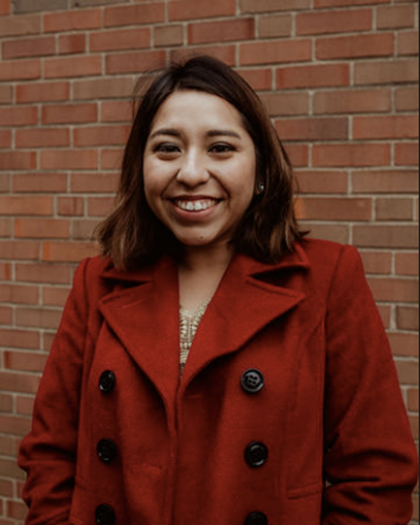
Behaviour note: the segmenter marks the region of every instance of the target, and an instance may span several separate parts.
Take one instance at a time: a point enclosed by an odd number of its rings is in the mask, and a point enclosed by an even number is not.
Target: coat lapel
[[[294,253],[285,257],[278,265],[265,265],[243,255],[236,255],[227,270],[220,284],[201,321],[192,345],[182,377],[182,387],[185,388],[195,375],[205,368],[212,361],[224,355],[240,350],[259,331],[272,321],[289,311],[300,303],[306,295],[301,292],[264,282],[262,278],[272,272],[277,273],[287,268],[302,269],[308,268],[309,264],[302,249],[298,247]]]
[[[102,276],[109,279],[115,278],[126,281],[136,282],[137,285],[114,292],[102,299],[100,309],[106,321],[138,366],[149,378],[153,383],[166,403],[174,399],[179,381],[179,300],[177,269],[175,263],[169,258],[165,257],[158,262],[155,267],[140,271],[133,274],[119,273],[113,270],[107,272]]]

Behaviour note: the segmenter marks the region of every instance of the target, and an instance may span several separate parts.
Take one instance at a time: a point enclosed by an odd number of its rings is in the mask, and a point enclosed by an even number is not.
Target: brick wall
[[[414,435],[418,439],[417,276],[417,114],[418,43],[417,2],[405,0],[211,0],[0,0],[0,427],[0,525],[15,525],[25,517],[25,508],[19,499],[23,476],[14,463],[20,437],[28,431],[33,398],[71,282],[75,264],[95,250],[86,240],[97,222],[111,209],[121,155],[130,121],[129,97],[135,80],[142,71],[194,50],[216,55],[237,68],[260,93],[295,165],[300,185],[299,214],[318,237],[356,245],[361,252],[370,283],[388,331]]]

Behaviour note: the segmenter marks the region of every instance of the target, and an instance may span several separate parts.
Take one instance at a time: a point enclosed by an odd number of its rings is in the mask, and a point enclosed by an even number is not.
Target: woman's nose
[[[181,165],[177,175],[178,182],[186,185],[192,187],[205,183],[209,177],[209,173],[205,164],[205,161],[201,155],[195,152],[191,152],[183,157]]]

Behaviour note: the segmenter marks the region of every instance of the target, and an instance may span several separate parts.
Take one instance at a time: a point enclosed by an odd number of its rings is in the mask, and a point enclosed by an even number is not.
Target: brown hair
[[[174,63],[158,74],[140,100],[125,150],[115,210],[99,226],[96,233],[104,255],[110,256],[117,268],[128,269],[140,264],[156,260],[162,253],[176,248],[177,242],[171,232],[155,217],[145,198],[143,176],[143,155],[153,120],[161,104],[176,90],[198,90],[221,97],[234,106],[242,115],[244,126],[254,142],[256,153],[256,187],[262,184],[265,190],[256,194],[235,232],[232,242],[236,250],[249,255],[263,262],[277,262],[285,252],[292,250],[293,243],[303,235],[298,229],[293,208],[293,178],[291,164],[281,143],[260,100],[254,91],[236,72],[219,60],[209,56],[195,56],[182,63]]]

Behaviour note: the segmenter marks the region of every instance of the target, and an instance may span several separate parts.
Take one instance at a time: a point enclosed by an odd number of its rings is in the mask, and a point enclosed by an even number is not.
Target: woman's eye
[[[212,146],[211,145],[210,151],[216,153],[228,153],[234,151],[235,149],[232,145],[226,144],[222,143],[224,144],[216,144]]]
[[[161,143],[163,144],[158,144],[154,149],[155,152],[166,154],[173,154],[179,152],[179,147],[173,144],[167,143]]]

